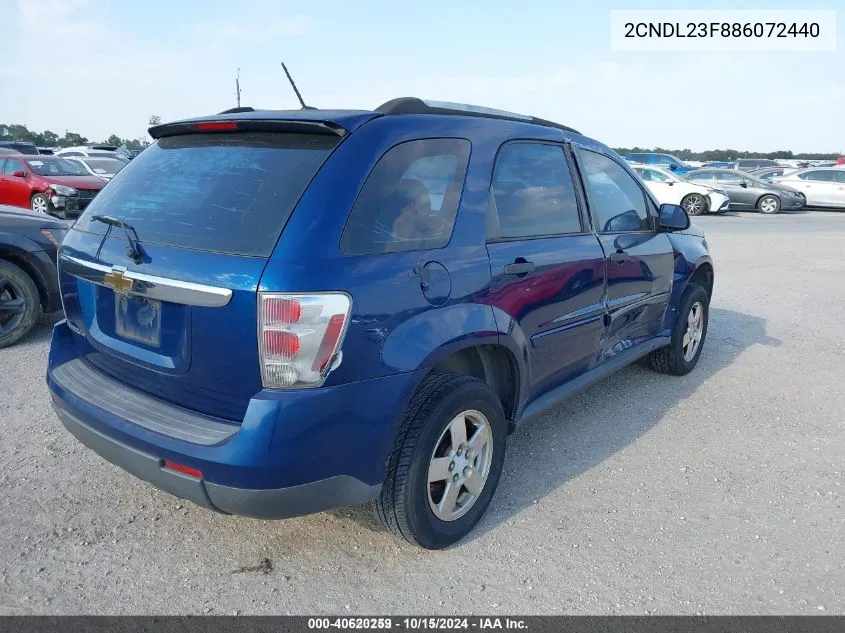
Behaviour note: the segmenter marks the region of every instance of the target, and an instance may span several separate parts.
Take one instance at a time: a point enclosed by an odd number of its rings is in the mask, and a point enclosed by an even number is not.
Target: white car
[[[127,162],[129,161],[122,157],[110,146],[80,146],[74,147],[63,148],[53,153],[64,158],[75,157],[96,157],[113,158]]]
[[[772,180],[773,182],[791,187],[798,190],[806,196],[806,206],[845,208],[845,166],[814,168],[803,169]]]
[[[688,181],[667,170],[658,167],[635,164],[631,167],[641,178],[660,204],[674,204],[682,206],[690,216],[701,215],[707,213],[720,213],[730,210],[730,200],[725,192],[708,186]]]
[[[90,174],[108,181],[121,169],[126,165],[126,161],[111,157],[88,157],[62,156],[67,160],[71,161],[81,166]]]

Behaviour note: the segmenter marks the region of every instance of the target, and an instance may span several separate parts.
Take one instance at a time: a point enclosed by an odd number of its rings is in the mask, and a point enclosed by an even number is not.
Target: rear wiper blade
[[[142,264],[144,257],[144,252],[136,231],[131,225],[119,219],[110,216],[100,215],[92,215],[90,220],[101,222],[110,226],[106,234],[107,236],[113,227],[123,228],[128,244],[126,251],[127,256],[131,258],[135,264]]]

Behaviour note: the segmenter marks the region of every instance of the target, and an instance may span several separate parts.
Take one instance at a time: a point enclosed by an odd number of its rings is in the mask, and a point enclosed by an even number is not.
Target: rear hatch
[[[88,207],[63,242],[59,259],[64,307],[80,353],[91,365],[131,386],[191,410],[240,422],[251,397],[261,389],[256,320],[257,290],[265,264],[299,198],[342,137],[337,133],[226,131],[219,127],[204,133],[181,126],[183,134],[161,138],[118,173]]]

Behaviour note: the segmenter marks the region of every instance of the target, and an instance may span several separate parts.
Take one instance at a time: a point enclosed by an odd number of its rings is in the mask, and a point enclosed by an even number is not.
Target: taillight
[[[259,349],[263,386],[269,388],[300,388],[320,386],[332,368],[339,351],[348,324],[351,302],[347,294],[339,293],[318,293],[305,295],[273,293],[259,293],[258,325],[259,329]]]

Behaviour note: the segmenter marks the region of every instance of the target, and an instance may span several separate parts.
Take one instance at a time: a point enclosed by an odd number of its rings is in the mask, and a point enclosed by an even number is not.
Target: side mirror
[[[747,188],[748,186],[747,182],[745,181],[741,181],[739,184],[739,186],[743,188]]]
[[[671,165],[668,165],[669,169],[673,170],[671,171],[676,171],[678,168],[678,166],[673,164],[669,164]]]
[[[26,172],[22,170],[17,170],[12,173],[13,177],[25,178],[26,176]]]
[[[659,228],[669,231],[679,231],[686,230],[690,225],[689,217],[684,208],[678,205],[670,204],[661,204],[659,211]]]

